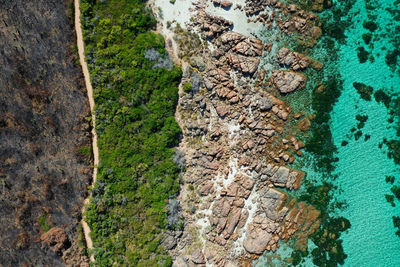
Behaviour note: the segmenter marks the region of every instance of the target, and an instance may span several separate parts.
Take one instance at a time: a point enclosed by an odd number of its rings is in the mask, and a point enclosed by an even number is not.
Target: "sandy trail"
[[[93,96],[93,89],[90,81],[90,77],[84,53],[84,45],[82,32],[80,18],[80,0],[74,0],[75,10],[75,28],[77,36],[77,42],[79,57],[83,72],[90,106],[92,121],[92,144],[94,159],[93,179],[92,184],[93,185],[95,184],[97,176],[97,168],[99,161],[99,155],[97,143],[97,135],[95,131],[96,121],[94,110],[95,103]],[[93,248],[93,244],[92,240],[90,236],[90,229],[87,223],[82,218],[82,224],[86,242],[87,246],[89,250]],[[84,213],[87,205],[88,205],[91,194],[84,200],[84,205],[82,209],[82,213]],[[90,258],[91,262],[95,262],[93,254]]]

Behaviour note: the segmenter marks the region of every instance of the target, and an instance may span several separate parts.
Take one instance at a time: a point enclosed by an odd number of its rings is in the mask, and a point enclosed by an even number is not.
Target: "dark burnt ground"
[[[90,136],[89,125],[86,119],[89,115],[89,107],[80,69],[75,65],[76,59],[72,47],[75,41],[73,29],[67,15],[67,4],[58,0],[39,0],[35,1],[17,0],[2,0],[0,4],[0,266],[44,266],[59,266],[64,264],[62,257],[74,266],[85,259],[79,255],[77,227],[81,218],[82,203],[87,194],[87,187],[91,179],[90,156],[84,153],[90,150]],[[56,255],[54,245],[50,247],[41,241],[41,235],[52,227],[59,227],[65,230],[68,239]]]

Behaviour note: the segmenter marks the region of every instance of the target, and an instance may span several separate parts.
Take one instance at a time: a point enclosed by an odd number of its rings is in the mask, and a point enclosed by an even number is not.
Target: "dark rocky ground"
[[[0,266],[59,266],[65,265],[81,266],[87,264],[87,259],[78,243],[78,228],[83,200],[87,195],[87,187],[91,179],[90,156],[82,155],[80,148],[85,147],[90,148],[90,136],[89,125],[86,119],[89,114],[89,108],[81,72],[75,63],[76,55],[71,48],[75,41],[72,22],[68,18],[66,2],[57,0],[38,0],[34,1],[16,0],[1,0],[0,5]]]

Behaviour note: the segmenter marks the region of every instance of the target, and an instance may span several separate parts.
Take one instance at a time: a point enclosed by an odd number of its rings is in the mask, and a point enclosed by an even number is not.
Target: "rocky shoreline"
[[[175,266],[205,265],[210,266],[241,266],[267,251],[276,251],[279,246],[279,240],[287,240],[293,236],[307,245],[307,237],[319,227],[319,211],[313,207],[290,197],[286,192],[298,189],[304,176],[303,172],[293,169],[289,165],[294,162],[296,157],[301,156],[304,143],[288,133],[289,124],[294,124],[297,131],[307,132],[312,117],[297,113],[293,114],[290,104],[279,99],[281,94],[289,94],[301,89],[307,84],[307,76],[300,71],[312,67],[318,70],[322,68],[322,64],[306,56],[284,47],[278,48],[274,40],[267,42],[234,31],[236,23],[207,12],[210,5],[228,10],[232,8],[242,10],[250,22],[262,24],[280,30],[278,38],[285,34],[297,33],[306,45],[313,46],[321,34],[317,15],[301,10],[298,6],[277,1],[246,2],[234,4],[227,1],[217,2],[200,1],[193,4],[195,16],[185,29],[179,28],[172,40],[165,34],[167,46],[178,48],[180,55],[187,55],[176,59],[183,61],[184,71],[176,117],[185,135],[178,150],[184,162],[183,185],[178,199],[181,207],[181,215],[185,221],[183,231],[169,231],[163,243],[173,256]],[[193,53],[186,53],[187,42],[182,35],[200,39],[201,47]],[[260,58],[275,52],[275,70],[262,66]],[[189,35],[185,30],[197,35]]]

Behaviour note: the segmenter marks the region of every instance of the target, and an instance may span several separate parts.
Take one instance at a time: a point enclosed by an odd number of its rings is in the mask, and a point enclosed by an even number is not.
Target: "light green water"
[[[344,84],[344,90],[332,113],[332,123],[331,128],[335,144],[338,148],[338,155],[339,160],[336,171],[339,175],[335,182],[342,190],[338,198],[347,201],[348,207],[339,214],[350,220],[352,227],[342,235],[344,250],[348,257],[344,266],[400,266],[400,238],[395,235],[395,230],[391,216],[400,215],[400,202],[394,208],[387,202],[384,195],[390,193],[390,185],[385,182],[385,175],[394,175],[400,181],[399,169],[392,160],[387,158],[384,148],[377,147],[384,137],[389,138],[394,137],[395,131],[387,121],[389,117],[385,106],[374,101],[366,101],[360,98],[353,86],[353,82],[360,82],[372,86],[375,90],[383,88],[400,92],[400,80],[398,75],[394,75],[385,62],[385,53],[381,47],[390,47],[389,42],[394,35],[382,36],[380,40],[373,42],[374,62],[359,63],[357,55],[357,48],[362,42],[362,34],[368,32],[361,23],[368,19],[364,1],[358,1],[353,8],[361,12],[353,18],[353,25],[347,33],[347,43],[340,48],[340,55],[339,68]],[[378,17],[375,22],[380,26],[374,35],[384,34],[388,32],[388,27],[394,27],[392,16],[385,8],[395,5],[393,1],[376,1],[379,8],[373,11]],[[356,114],[368,114],[368,120],[362,130],[363,135],[359,140],[343,138],[357,123]],[[349,145],[342,147],[341,145],[342,140],[349,140]],[[364,142],[364,134],[368,134],[372,137]]]
[[[386,65],[385,58],[388,50],[392,50],[394,38],[400,39],[400,22],[395,20],[396,14],[391,14],[388,9],[397,10],[400,17],[400,1],[390,0],[379,0],[375,1],[357,0],[350,13],[352,24],[346,31],[346,42],[340,46],[338,62],[333,62],[340,77],[343,81],[343,91],[331,114],[331,129],[335,145],[339,149],[335,156],[339,158],[334,174],[338,176],[333,182],[340,189],[335,191],[335,199],[346,202],[346,208],[340,211],[336,210],[334,216],[342,216],[348,219],[352,225],[350,229],[342,235],[344,251],[348,256],[343,266],[370,267],[400,266],[400,238],[395,233],[397,229],[393,225],[392,216],[400,216],[400,202],[395,200],[396,207],[392,207],[385,199],[385,194],[390,194],[391,184],[386,183],[385,176],[392,175],[396,177],[395,184],[400,184],[400,166],[394,164],[393,160],[387,157],[387,150],[385,145],[379,147],[384,138],[396,138],[394,124],[388,122],[389,116],[387,108],[381,103],[376,102],[373,95],[371,101],[362,100],[353,85],[354,81],[374,87],[374,92],[381,88],[386,92],[400,94],[400,79],[399,72],[394,72]],[[361,36],[370,31],[363,27],[363,21],[373,21],[378,25],[378,29],[374,31],[371,43],[367,46]],[[253,263],[258,267],[265,266],[286,266],[279,260],[271,260],[272,253],[268,253]],[[368,115],[368,119],[361,130],[363,135],[356,141],[354,135],[350,130],[357,127],[356,115]],[[373,59],[361,64],[356,52],[361,45],[373,56]],[[291,250],[287,245],[283,244],[277,252],[282,258],[290,257]],[[309,177],[320,177],[319,173],[307,168]],[[303,261],[302,266],[314,266],[311,259]],[[341,145],[344,140],[349,143],[345,146]],[[369,140],[364,140],[366,135],[370,136]]]

